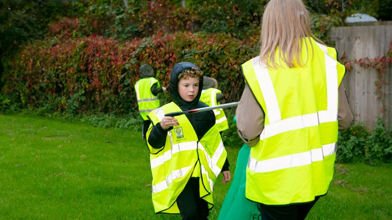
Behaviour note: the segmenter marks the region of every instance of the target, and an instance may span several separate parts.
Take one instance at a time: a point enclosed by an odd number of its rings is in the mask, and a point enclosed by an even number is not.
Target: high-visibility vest
[[[338,137],[338,87],[345,73],[345,67],[336,61],[336,50],[325,46],[307,38],[307,48],[303,47],[302,54],[303,60],[313,52],[313,58],[308,61],[306,67],[291,68],[269,69],[260,64],[259,56],[242,64],[243,73],[246,81],[265,114],[264,129],[261,134],[258,144],[252,148],[247,168],[246,197],[250,200],[269,205],[281,205],[313,201],[315,197],[326,194],[333,176],[337,137]]]
[[[220,104],[216,99],[216,95],[221,93],[221,91],[217,89],[213,88],[208,88],[210,89],[203,90],[201,95],[200,100],[209,106],[215,106]],[[215,123],[219,131],[223,131],[228,129],[229,128],[227,119],[223,109],[215,109],[213,110],[215,115],[216,121]]]
[[[150,151],[150,163],[153,177],[152,184],[152,197],[155,213],[179,213],[179,211],[176,200],[186,185],[190,177],[199,177],[200,184],[199,193],[200,197],[207,201],[209,208],[213,208],[213,185],[225,162],[227,154],[218,131],[214,125],[199,141],[196,133],[187,117],[184,114],[179,116],[175,116],[179,123],[179,126],[174,126],[172,130],[168,131],[165,145],[162,148],[156,149],[147,144]],[[151,112],[149,116],[154,126],[160,122],[166,113],[182,111],[173,101]],[[147,138],[149,137],[152,127],[151,125],[147,133]]]
[[[147,115],[153,110],[159,107],[160,107],[160,102],[158,98],[151,92],[151,88],[156,82],[158,87],[160,87],[159,81],[153,77],[148,77],[150,78],[143,78],[137,81],[135,85],[135,89],[137,97],[138,107],[140,114],[143,119],[144,120],[148,120]]]

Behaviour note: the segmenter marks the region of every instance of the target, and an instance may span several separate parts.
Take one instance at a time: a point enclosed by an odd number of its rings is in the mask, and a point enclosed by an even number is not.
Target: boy
[[[147,133],[147,141],[150,152],[151,167],[153,176],[152,189],[153,204],[156,213],[180,213],[183,219],[206,219],[209,214],[209,209],[213,209],[213,185],[218,175],[222,170],[224,184],[230,180],[230,174],[228,167],[227,154],[222,142],[219,132],[215,125],[215,117],[213,111],[169,117],[164,115],[171,112],[183,111],[208,106],[199,101],[201,93],[199,86],[203,84],[202,71],[195,65],[188,62],[181,62],[174,66],[171,74],[169,90],[173,101],[151,112],[148,116],[152,123]]]

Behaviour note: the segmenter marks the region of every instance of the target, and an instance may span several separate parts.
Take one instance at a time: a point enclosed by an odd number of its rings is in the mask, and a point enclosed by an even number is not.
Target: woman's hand
[[[166,130],[170,128],[170,127],[177,126],[179,125],[178,120],[173,117],[169,116],[165,116],[165,118],[164,116],[160,123],[162,128],[162,129]]]

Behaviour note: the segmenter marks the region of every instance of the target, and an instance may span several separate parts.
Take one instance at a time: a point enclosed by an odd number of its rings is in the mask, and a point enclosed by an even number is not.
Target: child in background
[[[218,84],[216,80],[216,79],[205,76],[203,76],[203,88],[202,93],[200,99],[201,102],[203,102],[209,106],[213,106],[220,105],[220,101],[224,99],[224,97],[222,93],[218,88]],[[221,132],[228,129],[229,128],[226,116],[223,110],[224,109],[213,109],[216,119],[216,125],[219,131]]]
[[[155,79],[155,75],[151,66],[146,63],[139,68],[140,76],[141,77],[136,83],[134,87],[136,92],[139,112],[143,120],[142,129],[142,139],[145,140],[145,135],[150,124],[150,120],[146,116],[154,109],[160,107],[160,101],[157,96],[161,92],[166,91],[166,87],[161,87],[159,81]]]
[[[201,93],[199,86],[203,84],[202,71],[195,65],[188,62],[181,62],[174,66],[171,74],[169,91],[173,101],[151,112],[148,116],[152,123],[147,133],[147,141],[150,152],[151,169],[153,178],[152,185],[152,196],[154,207],[156,213],[180,213],[183,219],[207,219],[209,212],[213,207],[213,186],[218,175],[222,172],[224,184],[230,180],[230,174],[228,167],[227,153],[223,145],[220,134],[215,125],[215,117],[213,111],[182,115],[172,117],[164,115],[171,112],[184,111],[208,106],[199,101]]]

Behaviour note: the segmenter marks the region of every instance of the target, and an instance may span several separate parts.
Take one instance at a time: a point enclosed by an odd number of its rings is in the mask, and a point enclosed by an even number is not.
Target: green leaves
[[[391,131],[386,128],[384,120],[382,118],[378,118],[375,126],[372,132],[366,129],[366,127],[362,123],[350,126],[347,130],[341,131],[339,132],[339,136],[337,152],[337,161],[342,163],[357,162],[365,162],[372,165],[377,165],[383,163],[391,163],[392,155],[392,135]]]

